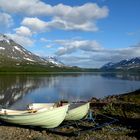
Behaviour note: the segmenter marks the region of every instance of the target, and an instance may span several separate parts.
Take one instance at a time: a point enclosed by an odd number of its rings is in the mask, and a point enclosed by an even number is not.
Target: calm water
[[[71,101],[88,100],[92,98],[93,97],[102,98],[109,95],[118,94],[126,92],[135,90],[140,88],[140,75],[133,75],[127,74],[123,75],[119,74],[89,73],[73,74],[48,75],[0,75],[0,104],[8,107],[15,108],[23,108],[28,104],[34,102],[55,102],[63,99]]]

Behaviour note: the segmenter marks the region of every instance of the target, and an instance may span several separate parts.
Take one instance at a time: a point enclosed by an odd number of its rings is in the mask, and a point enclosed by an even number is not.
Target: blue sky
[[[64,0],[9,0],[0,0],[0,32],[6,34],[30,51],[36,54],[44,57],[47,56],[55,56],[64,63],[68,65],[74,65],[82,67],[90,67],[92,68],[99,67],[106,63],[111,61],[115,62],[123,59],[127,59],[140,56],[140,17],[139,19],[140,11],[140,0]]]

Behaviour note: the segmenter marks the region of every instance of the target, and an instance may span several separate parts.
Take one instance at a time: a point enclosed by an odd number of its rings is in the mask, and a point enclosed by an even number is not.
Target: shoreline
[[[31,140],[58,140],[69,140],[67,139],[76,140],[85,140],[85,139],[89,140],[93,139],[102,140],[110,140],[115,139],[120,140],[124,139],[131,140],[138,140],[139,138],[138,132],[140,131],[139,124],[140,126],[140,89],[135,91],[118,95],[114,95],[106,97],[102,99],[98,99],[94,98],[91,99],[91,109],[94,111],[95,115],[102,114],[104,114],[115,118],[119,120],[120,121],[108,127],[104,127],[101,129],[90,132],[90,131],[85,134],[86,135],[82,134],[81,135],[77,137],[71,136],[71,137],[59,135],[51,133],[47,130],[30,127],[26,127],[13,125],[11,124],[1,123],[0,128],[0,140],[12,140],[10,139],[17,140],[26,140],[24,139]],[[108,128],[110,127],[111,129]],[[114,130],[116,131],[111,131]]]
[[[26,75],[26,74],[29,75],[27,74],[32,75],[34,75],[45,74],[43,75],[47,74],[45,75],[54,74],[75,74],[79,73],[77,74],[84,73],[96,73],[111,74],[121,74],[125,75],[129,74],[136,75],[140,74],[138,72],[134,72],[128,71],[129,72],[119,71],[102,71],[98,70],[100,71],[0,71],[0,75],[23,75],[21,74]]]

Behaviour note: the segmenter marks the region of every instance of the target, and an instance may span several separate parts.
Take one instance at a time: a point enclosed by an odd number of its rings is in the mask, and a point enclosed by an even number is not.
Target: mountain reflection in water
[[[55,102],[63,99],[71,101],[84,100],[88,100],[92,98],[93,97],[102,98],[109,95],[122,93],[134,90],[140,88],[140,77],[139,75],[135,75],[125,74],[126,75],[112,73],[114,74],[108,73],[81,73],[73,74],[49,75],[0,75],[0,104],[8,107],[20,109],[18,108],[25,108],[27,104],[34,102]]]

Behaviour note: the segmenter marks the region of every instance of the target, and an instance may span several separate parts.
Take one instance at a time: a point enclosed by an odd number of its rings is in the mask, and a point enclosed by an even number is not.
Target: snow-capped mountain
[[[128,59],[120,61],[121,62],[114,63],[110,62],[102,66],[101,69],[107,70],[110,69],[129,69],[127,70],[131,69],[140,68],[140,57],[136,57],[134,58]]]
[[[6,57],[8,60],[12,60],[16,62],[24,62],[22,61],[29,63],[43,63],[41,64],[45,63],[44,64],[46,63],[47,65],[47,61],[46,61],[40,57],[32,53],[24,48],[20,45],[18,44],[14,41],[8,37],[4,35],[1,34],[0,37],[0,54],[1,60],[0,58],[1,64],[5,59],[6,61]]]
[[[58,58],[51,56],[47,56],[49,57],[45,57],[44,59],[55,65],[59,67],[64,67],[65,66],[62,62],[58,60]]]
[[[108,69],[112,68],[115,63],[109,62],[108,63],[102,66],[101,68]]]
[[[48,59],[43,58],[38,56],[27,50],[17,43],[10,38],[5,35],[1,34],[0,35],[0,65],[6,65],[7,63],[9,64],[20,65],[24,63],[25,64],[39,64],[47,66],[58,66],[60,67],[64,65],[60,62],[59,62],[54,58],[49,57]]]

